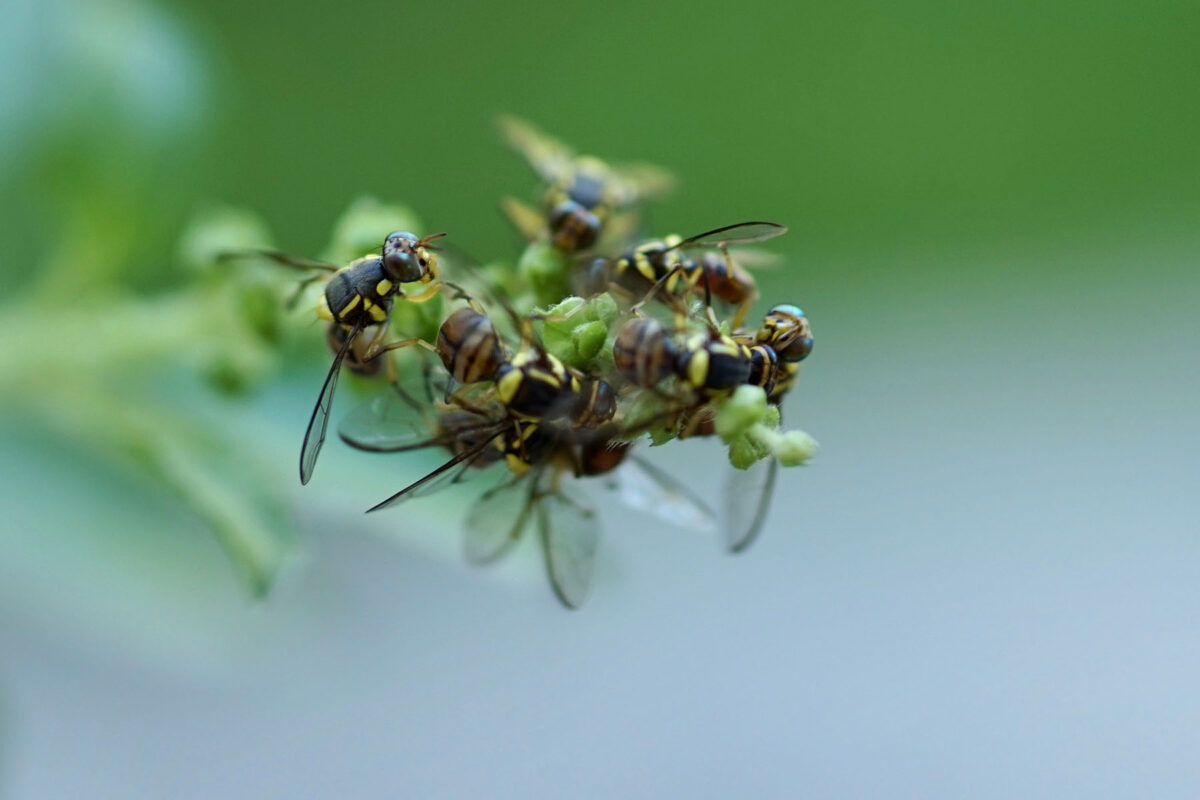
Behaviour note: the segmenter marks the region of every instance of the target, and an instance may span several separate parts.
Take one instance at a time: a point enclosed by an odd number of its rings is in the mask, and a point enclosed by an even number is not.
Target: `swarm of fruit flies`
[[[304,434],[300,457],[300,483],[309,482],[325,439],[341,368],[380,379],[377,395],[342,419],[337,431],[344,442],[365,452],[391,453],[440,448],[448,453],[445,462],[368,510],[379,511],[463,481],[494,466],[505,477],[474,500],[465,521],[465,555],[476,563],[488,563],[506,552],[530,528],[539,537],[553,591],[565,606],[577,608],[587,596],[601,527],[594,511],[576,496],[575,479],[621,473],[624,501],[678,524],[722,528],[730,551],[744,550],[762,529],[779,467],[805,463],[816,444],[801,431],[781,431],[779,405],[797,382],[800,364],[813,350],[809,319],[796,304],[776,304],[754,325],[746,322],[759,293],[746,265],[769,263],[769,255],[745,247],[782,235],[787,228],[775,222],[743,221],[684,237],[647,238],[641,230],[640,205],[670,192],[675,180],[661,168],[645,164],[613,165],[575,152],[522,120],[504,116],[498,126],[506,142],[529,163],[546,187],[540,208],[506,197],[501,207],[528,244],[512,270],[500,281],[449,245],[445,233],[393,232],[372,252],[342,266],[266,250],[228,252],[227,258],[260,257],[306,274],[300,286],[324,281],[317,311],[334,355]],[[721,520],[682,480],[632,451],[637,444],[717,435],[729,446],[730,465]],[[435,336],[397,335],[392,324],[397,304],[423,304],[440,295],[445,313]],[[398,368],[392,354],[411,348],[426,354],[418,370]]]

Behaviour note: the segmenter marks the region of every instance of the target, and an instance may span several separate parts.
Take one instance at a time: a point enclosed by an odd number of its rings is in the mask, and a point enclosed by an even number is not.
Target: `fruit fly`
[[[547,186],[543,202],[544,210],[540,212],[510,197],[503,200],[502,209],[527,240],[546,239],[563,253],[576,253],[594,247],[607,226],[611,227],[617,212],[638,202],[666,194],[674,185],[674,179],[668,172],[649,164],[610,165],[594,157],[576,155],[569,147],[526,122],[511,116],[503,116],[498,119],[498,126],[506,142],[526,160]]]
[[[593,294],[615,287],[628,294],[643,298],[633,306],[639,308],[661,292],[668,298],[690,295],[702,297],[708,305],[714,297],[736,308],[730,324],[738,329],[758,293],[753,277],[735,260],[729,246],[761,242],[787,233],[787,227],[773,222],[751,221],[724,226],[683,239],[677,236],[645,242],[616,259],[596,258],[586,265],[582,283],[585,293]],[[709,247],[708,251],[692,256],[690,251]]]
[[[749,381],[753,365],[751,349],[713,327],[701,332],[671,334],[663,324],[650,317],[634,317],[623,324],[618,331],[613,343],[613,359],[616,370],[633,385],[646,389],[658,386],[668,375],[673,375],[699,398],[706,399],[731,390]]]
[[[655,318],[636,316],[626,321],[618,331],[613,344],[613,361],[617,372],[634,386],[663,393],[661,383],[672,375],[689,392],[671,399],[678,405],[670,425],[682,437],[713,434],[711,400],[743,384],[761,386],[772,404],[778,405],[795,382],[800,362],[812,351],[813,341],[807,318],[797,306],[785,304],[771,308],[758,331],[726,335],[721,333],[709,316],[706,331],[687,333],[682,327],[673,335]],[[761,531],[772,496],[778,469],[776,458],[767,457],[744,470],[732,469],[724,485],[725,513],[722,525],[728,547],[733,553],[746,549]]]
[[[382,351],[393,302],[397,297],[412,302],[424,302],[436,295],[443,285],[438,276],[436,248],[429,243],[446,235],[441,233],[423,237],[402,230],[386,236],[378,255],[364,256],[343,267],[320,261],[306,259],[271,250],[234,251],[223,254],[223,258],[263,257],[285,266],[316,273],[300,283],[301,287],[325,278],[324,290],[316,309],[318,317],[331,323],[327,338],[335,354],[306,428],[300,455],[300,479],[302,484],[308,484],[324,441],[340,368],[348,358],[357,371],[370,372],[369,362]],[[405,292],[400,284],[425,283],[425,288],[410,294]],[[365,334],[367,338],[365,346],[359,339]]]

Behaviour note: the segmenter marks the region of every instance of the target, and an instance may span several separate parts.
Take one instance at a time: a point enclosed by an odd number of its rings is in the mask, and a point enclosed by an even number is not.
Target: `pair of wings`
[[[765,241],[787,233],[787,226],[777,223],[762,221],[749,221],[719,227],[691,236],[668,248],[664,252],[701,248],[710,248],[726,246],[751,244]]]
[[[578,609],[589,595],[600,534],[600,524],[595,511],[581,503],[564,486],[548,493],[540,488],[544,472],[505,480],[473,502],[464,523],[464,555],[471,563],[488,564],[505,554],[532,526],[537,531],[550,583],[558,599],[568,608]],[[764,521],[776,472],[776,460],[768,459],[745,471],[736,471],[726,488],[726,540],[732,552],[740,552],[754,540]],[[645,509],[675,524],[708,528],[713,514],[681,484],[668,476],[669,480],[661,484],[657,502],[647,509],[635,500],[632,507]],[[620,469],[621,474],[660,477],[658,468],[640,459],[630,459]],[[622,499],[629,504],[631,498],[622,491]]]
[[[619,474],[619,487],[622,501],[632,508],[645,511],[676,525],[709,531],[717,525],[716,514],[683,483],[652,463],[634,456],[623,465]],[[774,457],[761,460],[745,470],[729,468],[723,487],[723,511],[719,526],[727,548],[734,553],[742,552],[757,538],[765,521],[773,493],[778,465]]]
[[[600,535],[600,522],[594,510],[584,505],[563,487],[548,492],[542,484],[547,474],[543,469],[507,479],[483,494],[469,509],[464,525],[463,553],[470,563],[487,564],[499,559],[531,528],[536,529],[551,585],[561,604],[572,609],[579,608],[587,598],[591,586]]]
[[[562,488],[549,492],[539,485],[546,470],[535,469],[532,473],[507,479],[481,496],[470,508],[464,526],[464,554],[472,563],[488,563],[503,555],[532,525],[537,528],[554,592],[567,607],[577,608],[588,595],[600,528],[596,514]],[[483,452],[505,428],[482,418],[478,427],[458,429],[452,435],[432,433],[433,427],[416,403],[397,392],[384,393],[345,417],[339,427],[340,437],[356,448],[376,452],[402,452],[434,446],[452,447],[452,436],[471,435],[478,444],[461,451],[434,470],[373,507],[371,511],[391,507],[413,497],[425,496],[469,479]],[[685,483],[647,460],[631,455],[618,471],[620,497],[628,506],[684,527],[710,529],[716,526],[716,515]],[[733,469],[726,483],[723,527],[728,548],[735,553],[746,548],[760,531],[770,502],[777,466],[772,458],[743,471]]]
[[[472,504],[464,524],[464,554],[471,563],[484,564],[500,558],[532,525],[538,530],[552,587],[562,603],[572,609],[582,605],[590,587],[600,528],[596,515],[564,489],[548,491],[541,485],[547,470],[536,468],[525,475],[510,477],[486,492]],[[479,426],[437,434],[420,409],[397,392],[381,395],[348,415],[339,426],[339,436],[356,448],[377,452],[402,452],[434,446],[453,447],[455,436],[470,435],[478,441],[472,446],[462,450],[435,469],[369,510],[380,510],[467,480],[484,452],[509,424],[482,419]]]
[[[507,144],[524,158],[545,183],[560,186],[569,183],[577,162],[577,155],[571,148],[527,122],[513,116],[504,115],[497,118],[497,125]],[[655,165],[644,163],[630,163],[618,165],[606,165],[610,174],[610,185],[606,187],[618,208],[667,194],[674,188],[676,181],[671,173]]]

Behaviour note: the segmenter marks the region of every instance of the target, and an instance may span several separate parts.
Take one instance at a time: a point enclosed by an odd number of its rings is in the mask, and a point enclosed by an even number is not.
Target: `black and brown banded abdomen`
[[[634,318],[625,323],[618,333],[613,346],[614,365],[620,374],[635,385],[643,387],[655,386],[674,370],[677,354],[675,345],[660,322],[652,318]]]
[[[454,311],[440,327],[437,339],[436,350],[448,372],[460,383],[469,384],[494,378],[504,358],[496,330],[491,320],[487,316],[465,307]]]
[[[577,425],[587,428],[594,428],[612,420],[616,411],[616,394],[612,387],[604,380],[584,380],[572,416],[572,421]]]

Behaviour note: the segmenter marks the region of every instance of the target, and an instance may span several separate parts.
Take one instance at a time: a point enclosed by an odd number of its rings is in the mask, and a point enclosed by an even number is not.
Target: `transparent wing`
[[[740,552],[748,547],[758,535],[767,515],[778,469],[778,463],[775,458],[769,457],[757,462],[746,470],[731,469],[725,488],[725,517],[724,527],[728,546],[731,552]]]
[[[537,209],[513,197],[506,197],[501,200],[501,210],[526,241],[535,241],[542,237],[546,229],[546,217]]]
[[[683,483],[659,467],[637,456],[630,456],[617,472],[619,492],[623,502],[634,509],[647,512],[674,525],[702,530],[716,530],[716,514]]]
[[[351,330],[334,358],[309,421],[303,442],[300,457],[300,478],[302,485],[306,485],[310,479],[318,456],[325,439],[329,416],[341,366],[352,344],[362,328],[361,320]]]
[[[735,262],[745,267],[750,267],[756,270],[778,268],[783,261],[783,257],[778,253],[759,249],[743,248],[739,247],[735,248],[730,247],[728,252]]]
[[[367,513],[378,511],[398,504],[413,497],[425,496],[462,479],[464,473],[483,453],[485,449],[491,445],[491,439],[487,439],[470,448],[455,455],[443,464],[416,481],[402,489],[383,501],[370,508]]]
[[[599,241],[595,247],[595,252],[603,253],[620,252],[629,249],[637,240],[647,238],[639,235],[642,225],[641,215],[632,211],[623,211],[612,214],[605,223],[601,232]],[[582,261],[581,266],[585,266],[591,262],[589,258]]]
[[[339,436],[348,444],[358,449],[376,452],[395,452],[416,449],[440,443],[442,438],[437,435],[436,425],[413,399],[396,386],[391,391],[381,394],[350,412],[338,425]]]
[[[463,548],[466,561],[476,564],[485,564],[494,561],[505,553],[515,544],[531,521],[533,508],[532,492],[537,481],[530,481],[522,486],[524,475],[516,478],[508,478],[488,491],[473,503],[464,524]]]
[[[560,183],[569,177],[574,154],[572,150],[560,141],[544,133],[531,124],[514,116],[502,115],[497,118],[497,125],[502,136],[510,147],[521,155],[546,183]]]
[[[445,488],[466,482],[484,470],[479,469],[478,457],[462,461],[456,468],[442,473],[434,479],[421,484],[409,493],[407,497],[413,498],[431,495]]]
[[[720,245],[747,244],[761,242],[785,234],[788,230],[786,226],[772,222],[752,221],[725,226],[701,233],[684,240],[670,249],[684,249],[696,247],[714,247]]]
[[[586,600],[591,583],[600,528],[596,513],[564,494],[556,493],[543,496],[537,506],[538,520],[549,577],[556,595],[566,607],[576,609]]]
[[[622,206],[633,204],[642,200],[656,198],[668,194],[675,189],[677,182],[674,174],[652,163],[633,163],[621,164],[611,168],[616,179],[617,205]]]

